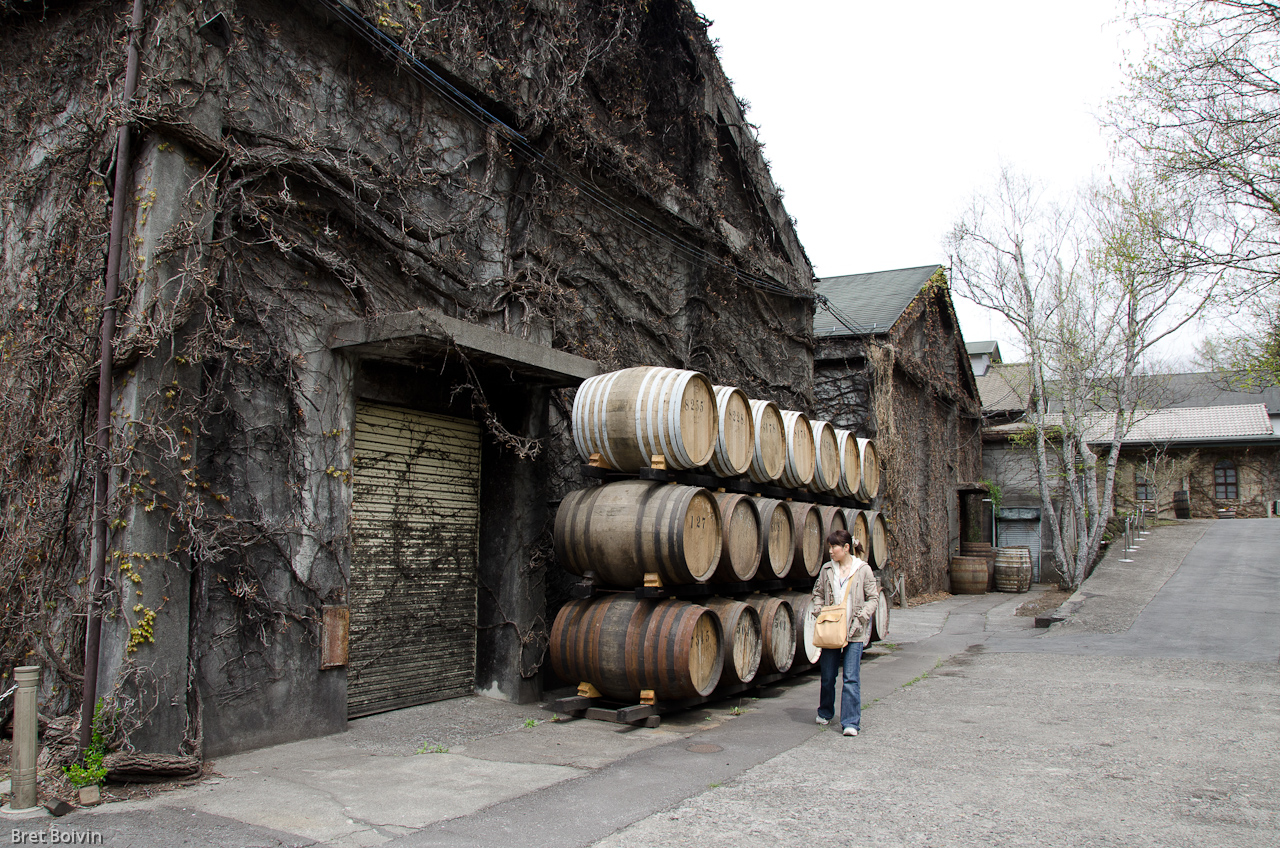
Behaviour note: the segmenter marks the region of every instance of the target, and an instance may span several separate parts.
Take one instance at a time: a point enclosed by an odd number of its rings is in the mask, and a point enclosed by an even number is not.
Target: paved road
[[[584,721],[523,725],[548,714],[476,697],[355,721],[349,733],[221,759],[218,780],[146,801],[111,805],[59,819],[58,828],[99,831],[108,845],[569,846],[731,846],[813,844],[904,846],[1014,846],[1057,843],[1087,846],[1273,846],[1280,843],[1280,579],[1280,521],[1205,522],[1160,527],[1126,565],[1108,558],[1067,606],[1068,621],[1042,632],[1012,612],[1025,596],[958,597],[896,615],[891,632],[900,649],[867,661],[864,673],[864,734],[852,740],[812,724],[818,686],[812,678],[765,691],[760,699],[719,704],[665,721],[659,729],[631,729]],[[430,743],[451,749],[448,754],[412,754]]]
[[[1280,557],[1280,521],[1190,523],[1158,529],[1126,565],[1111,556],[1069,604],[1070,620],[1042,635],[1023,632],[989,634],[915,685],[899,689],[869,709],[866,732],[854,741],[827,733],[682,804],[652,816],[597,843],[601,846],[750,846],[816,844],[903,846],[1217,846],[1272,848],[1280,843]]]

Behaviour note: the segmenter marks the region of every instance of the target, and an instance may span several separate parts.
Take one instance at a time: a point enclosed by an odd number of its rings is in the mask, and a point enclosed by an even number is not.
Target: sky
[[[693,0],[696,10],[714,22],[708,32],[719,44],[721,62],[739,97],[749,102],[748,120],[755,124],[773,175],[819,278],[940,263],[949,266],[943,240],[974,195],[992,187],[1002,164],[1046,184],[1050,191],[1070,192],[1105,170],[1111,148],[1098,120],[1108,100],[1121,92],[1126,58],[1123,46],[1137,43],[1123,19],[1124,0],[1076,0],[1072,4],[1005,0],[920,0],[907,4],[845,0]],[[997,340],[1003,351],[1016,352],[1012,332],[997,315],[955,297],[965,341]]]

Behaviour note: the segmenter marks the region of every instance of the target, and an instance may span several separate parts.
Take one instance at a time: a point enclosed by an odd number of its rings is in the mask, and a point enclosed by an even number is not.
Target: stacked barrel
[[[564,681],[589,683],[605,696],[622,700],[645,698],[673,701],[705,696],[717,688],[810,666],[817,658],[804,634],[808,594],[778,591],[779,585],[808,590],[826,555],[825,535],[832,529],[861,526],[874,564],[887,562],[887,526],[878,512],[839,504],[839,499],[868,502],[879,492],[879,462],[872,442],[769,401],[749,399],[739,388],[716,385],[697,371],[641,366],[590,378],[577,391],[572,414],[573,439],[582,459],[595,468],[650,479],[620,479],[570,493],[560,504],[553,529],[557,560],[569,573],[591,578],[597,587],[633,592],[637,597],[608,592],[564,605],[552,626],[550,657],[553,669]],[[682,472],[718,478],[706,487],[656,479]],[[644,585],[699,600],[642,597]],[[723,597],[707,597],[716,588]]]

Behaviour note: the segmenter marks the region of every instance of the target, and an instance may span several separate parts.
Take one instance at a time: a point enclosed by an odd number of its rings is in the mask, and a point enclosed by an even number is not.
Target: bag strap
[[[858,569],[855,567],[851,572],[848,580],[846,584],[846,588],[840,602],[843,605],[847,608],[847,598],[852,586],[853,579]],[[835,565],[833,562],[833,572]]]

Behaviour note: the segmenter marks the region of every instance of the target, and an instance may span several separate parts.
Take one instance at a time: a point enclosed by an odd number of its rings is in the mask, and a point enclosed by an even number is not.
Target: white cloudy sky
[[[789,213],[797,219],[799,235],[820,277],[948,262],[942,240],[974,193],[992,185],[1001,163],[1067,192],[1107,166],[1110,146],[1096,118],[1123,84],[1124,45],[1139,46],[1123,20],[1124,0],[1077,0],[1068,4],[1027,0],[917,0],[911,3],[869,3],[857,0],[694,0],[696,9],[714,22],[708,33],[720,42],[721,61],[739,96],[750,103],[749,119],[756,124]],[[982,309],[956,298],[966,341],[995,339],[1012,348],[1008,333]]]

